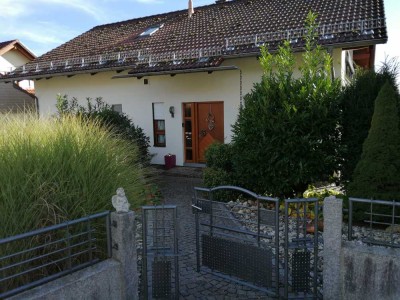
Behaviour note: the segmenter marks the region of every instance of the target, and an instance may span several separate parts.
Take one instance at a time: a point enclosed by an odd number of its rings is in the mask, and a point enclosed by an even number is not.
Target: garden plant
[[[71,115],[78,116],[85,120],[85,119],[94,120],[106,128],[111,129],[113,133],[117,134],[121,137],[137,145],[139,152],[140,160],[143,165],[149,165],[152,157],[149,151],[150,143],[150,139],[139,126],[135,126],[133,122],[125,113],[121,113],[113,110],[111,106],[104,101],[101,97],[97,97],[96,99],[86,98],[86,106],[78,104],[78,99],[74,97],[69,99],[67,95],[59,95],[57,97],[57,108],[59,116]]]
[[[266,47],[262,47],[260,61],[263,71],[261,82],[255,84],[251,92],[244,97],[244,105],[240,110],[237,121],[233,127],[233,132],[230,170],[226,169],[226,165],[220,166],[211,165],[205,173],[205,183],[219,183],[212,176],[221,175],[221,169],[233,174],[226,180],[234,179],[236,184],[261,194],[266,194],[283,198],[302,194],[309,184],[330,179],[338,165],[339,131],[338,123],[340,114],[339,98],[340,84],[337,80],[332,80],[332,60],[328,53],[317,45],[316,16],[309,12],[306,23],[308,29],[305,38],[305,51],[302,55],[302,64],[299,77],[295,77],[295,57],[288,40],[282,44],[275,55],[271,54]],[[211,147],[211,152],[216,153],[221,152]]]
[[[118,187],[124,187],[133,207],[138,206],[143,198],[145,169],[140,166],[138,159],[138,150],[134,145],[124,140],[115,138],[109,131],[103,129],[98,123],[67,116],[61,120],[51,119],[40,119],[34,116],[16,116],[2,116],[0,136],[0,166],[2,177],[0,181],[0,201],[1,205],[0,216],[2,223],[0,230],[0,238],[73,219],[111,208],[110,198]]]
[[[361,158],[356,167],[354,173],[353,178],[348,187],[348,195],[354,197],[385,200],[395,200],[400,201],[400,140],[399,117],[397,104],[398,96],[393,86],[387,81],[379,93],[376,99],[374,113],[372,118],[371,127],[364,143]]]
[[[64,222],[107,210],[111,210],[111,198],[119,187],[123,187],[133,208],[138,207],[145,199],[146,184],[145,179],[146,170],[140,162],[138,150],[134,144],[113,134],[111,129],[106,129],[97,122],[70,116],[58,118],[41,119],[34,115],[28,116],[20,116],[2,115],[0,129],[0,167],[1,171],[0,188],[0,221],[0,238],[3,238]],[[65,237],[65,232],[61,231],[52,235],[0,245],[0,257],[32,247],[43,241],[50,242]],[[34,273],[29,273],[13,282],[6,283],[12,287],[43,274],[50,274],[58,270],[65,261],[51,265]],[[41,248],[15,257],[21,260],[43,254]],[[65,252],[57,252],[57,246],[65,247],[64,243],[52,245],[53,260]],[[19,271],[24,271],[32,267],[24,263]],[[15,260],[3,260],[2,264],[15,263]],[[100,238],[106,234],[104,228],[100,233]],[[44,257],[42,264],[49,264]],[[5,272],[2,277],[8,276]],[[79,251],[79,247],[73,251]]]
[[[340,179],[342,184],[346,186],[352,178],[354,170],[360,159],[364,142],[368,135],[371,125],[372,116],[374,112],[375,100],[384,84],[388,81],[394,88],[396,78],[398,71],[396,60],[388,60],[378,71],[370,70],[357,70],[355,76],[348,85],[344,87],[340,97],[341,101],[342,116],[341,121],[341,148]]]

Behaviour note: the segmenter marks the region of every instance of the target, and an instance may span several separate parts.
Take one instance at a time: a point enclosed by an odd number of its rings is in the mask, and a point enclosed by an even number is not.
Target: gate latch
[[[197,210],[202,211],[202,208],[199,207],[195,205],[191,205],[192,207],[193,208]]]

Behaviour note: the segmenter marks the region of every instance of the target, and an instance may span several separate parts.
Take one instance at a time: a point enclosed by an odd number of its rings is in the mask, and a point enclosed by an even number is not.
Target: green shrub
[[[103,101],[102,98],[96,98],[93,104],[92,98],[87,98],[86,106],[82,106],[78,105],[78,101],[75,97],[69,100],[67,95],[62,96],[58,94],[57,99],[57,107],[59,115],[71,114],[80,116],[84,119],[97,120],[102,125],[113,130],[113,132],[130,141],[137,145],[139,152],[139,158],[142,164],[149,165],[152,157],[149,151],[150,144],[150,140],[141,127],[135,126],[131,119],[124,113],[113,111],[111,106]]]
[[[288,41],[280,46],[277,55],[272,55],[263,47],[260,60],[264,73],[261,82],[254,85],[253,90],[244,97],[245,105],[240,111],[237,122],[233,125],[233,164],[239,184],[260,194],[264,193],[284,197],[291,197],[304,191],[310,183],[328,180],[337,167],[339,140],[339,130],[338,123],[340,112],[338,97],[340,85],[337,80],[331,80],[331,59],[327,52],[316,45],[316,32],[315,15],[309,13],[307,20],[308,32],[302,63],[300,78],[295,79],[293,75],[295,60]]]
[[[227,171],[231,171],[233,167],[232,164],[232,147],[230,144],[212,143],[208,148],[205,153],[206,163],[207,161],[207,167],[215,168],[219,168],[223,169]]]
[[[203,174],[204,184],[208,187],[213,187],[223,185],[234,185],[235,183],[232,162],[232,146],[229,144],[212,143],[206,151],[205,156],[207,162],[207,166],[204,170]]]
[[[224,185],[234,185],[234,184],[231,179],[231,175],[229,173],[222,169],[218,168],[212,168],[208,167],[204,169],[203,173],[203,177],[205,186],[210,187],[214,187]]]
[[[20,117],[2,116],[0,136],[0,167],[1,171],[0,188],[0,218],[1,222],[0,231],[0,238],[6,237],[106,210],[111,208],[111,197],[119,186],[124,188],[133,208],[139,206],[144,199],[145,182],[143,178],[145,171],[138,162],[138,151],[136,146],[124,140],[115,138],[109,131],[103,129],[96,123],[70,117],[62,117],[61,121],[56,119],[41,119],[26,116]]]
[[[375,103],[375,107],[370,129],[367,137],[363,145],[363,151],[360,159],[355,169],[353,179],[348,186],[348,195],[352,197],[387,200],[400,200],[400,140],[399,117],[397,105],[397,95],[392,85],[387,81],[379,93]]]
[[[386,81],[390,81],[394,87],[397,74],[396,62],[388,62],[377,72],[370,70],[364,71],[358,70],[356,76],[350,84],[346,86],[341,94],[341,104],[343,113],[341,123],[342,127],[341,132],[342,153],[341,155],[343,160],[340,167],[341,175],[341,180],[346,186],[351,179],[355,168],[361,156],[362,150],[362,146],[367,136],[371,125],[371,121],[374,110],[374,105],[376,97]]]

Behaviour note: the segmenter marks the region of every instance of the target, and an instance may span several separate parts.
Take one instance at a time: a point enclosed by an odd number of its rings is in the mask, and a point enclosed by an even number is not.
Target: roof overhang
[[[181,74],[186,73],[222,71],[228,69],[225,67],[195,67],[184,69],[170,70],[166,69],[157,71],[141,72],[136,73],[132,65],[127,65],[123,66],[118,66],[94,68],[92,69],[76,70],[49,73],[29,74],[19,74],[21,75],[7,78],[0,78],[0,82],[8,82],[26,80],[37,80],[59,76],[70,76],[82,74],[90,74],[102,72],[113,71],[121,72],[123,71],[132,70],[126,75],[116,75],[111,78],[122,78],[137,77],[161,75]],[[388,39],[369,39],[358,41],[335,43],[331,44],[327,43],[320,45],[324,48],[340,48],[344,49],[357,48],[366,46],[386,43]],[[248,57],[256,57],[260,55],[259,51],[250,50],[249,52],[226,54],[222,55],[222,59],[228,59]],[[300,52],[304,51],[304,47],[294,47],[293,52]],[[278,50],[271,49],[271,52],[274,53]]]
[[[36,55],[32,52],[18,40],[14,40],[4,47],[0,49],[0,55],[2,55],[12,50],[16,50],[18,51],[28,59],[30,60],[34,60],[36,57]]]
[[[334,43],[329,44],[329,43],[322,44],[321,47],[325,49],[336,48],[341,48],[344,50],[350,49],[354,49],[380,44],[384,44],[387,42],[387,38],[383,39],[380,39],[357,41],[348,42]],[[261,51],[249,51],[249,52],[230,54],[226,54],[222,56],[225,59],[239,58],[259,56]],[[293,47],[292,50],[295,53],[302,52],[306,51],[304,47]],[[267,49],[272,53],[277,53],[279,49]]]
[[[101,72],[114,71],[120,72],[125,71],[130,69],[129,65],[126,67],[116,67],[100,68],[87,70],[80,70],[82,71],[77,70],[61,72],[53,73],[42,74],[32,75],[20,76],[8,78],[0,78],[0,82],[8,82],[26,80],[39,80],[45,78],[49,78],[63,76],[72,76],[82,74],[93,74]]]
[[[383,39],[376,40],[378,39],[372,40],[358,41],[354,42],[350,42],[340,43],[332,45],[335,48],[342,48],[343,50],[352,49],[370,46],[372,45],[383,44],[387,43],[387,38]]]
[[[188,69],[172,70],[159,71],[147,72],[136,73],[132,71],[127,74],[121,75],[116,75],[112,77],[112,79],[129,78],[139,78],[151,76],[168,75],[184,74],[191,73],[207,72],[210,73],[216,71],[238,70],[239,68],[233,65],[231,66],[207,67],[201,68],[192,68]]]

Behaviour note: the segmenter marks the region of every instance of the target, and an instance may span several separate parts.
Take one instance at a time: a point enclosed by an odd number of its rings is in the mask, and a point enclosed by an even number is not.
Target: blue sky
[[[0,41],[14,39],[18,39],[38,56],[48,51],[90,29],[95,26],[103,24],[115,22],[187,8],[188,0],[0,0]],[[199,6],[213,3],[213,0],[194,0],[195,6]]]
[[[0,0],[0,41],[18,39],[36,54],[40,55],[50,50],[97,25],[120,21],[150,15],[187,8],[187,0],[33,0]],[[383,61],[386,55],[390,57],[400,56],[400,4],[400,0],[385,0],[385,7],[389,36],[389,42],[385,45],[378,45],[376,59],[378,66],[380,61]],[[193,0],[194,7],[214,3],[214,0]]]

